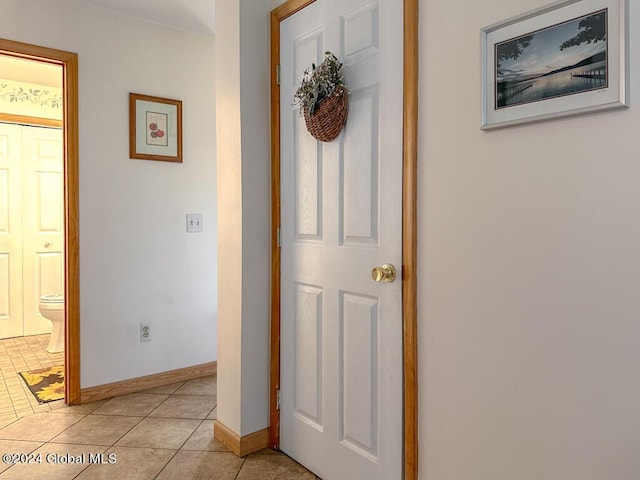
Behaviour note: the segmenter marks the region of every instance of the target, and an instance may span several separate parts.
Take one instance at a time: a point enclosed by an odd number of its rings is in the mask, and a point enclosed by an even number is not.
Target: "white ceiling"
[[[213,35],[214,31],[215,5],[215,0],[77,0],[83,3],[118,12],[176,28],[206,35]],[[3,79],[19,81],[61,88],[62,78],[61,67],[40,62],[36,62],[0,55],[0,69]]]
[[[82,3],[89,4],[141,18],[180,29],[207,35],[213,35],[214,31],[215,5],[215,0],[78,0]]]

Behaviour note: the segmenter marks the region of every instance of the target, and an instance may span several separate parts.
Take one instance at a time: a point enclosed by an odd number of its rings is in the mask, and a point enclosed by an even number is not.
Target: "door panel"
[[[340,374],[339,389],[340,409],[339,413],[340,439],[344,444],[358,453],[374,461],[378,461],[378,381],[378,308],[379,304],[377,298],[344,292],[340,292],[341,303],[339,323],[340,340],[339,361],[339,370]]]
[[[16,125],[4,124],[0,123],[0,338],[8,338],[23,335],[22,271],[23,267],[22,254],[22,154],[21,126]]]
[[[9,287],[10,277],[10,267],[9,254],[5,253],[0,253],[0,325],[3,325],[10,320],[12,310],[11,305],[11,291]]]
[[[322,180],[322,150],[315,139],[306,133],[305,120],[295,111],[292,123],[295,129],[294,136],[295,161],[293,166],[295,179],[295,224],[296,240],[300,242],[323,242],[322,227],[323,223],[322,212],[323,187]]]
[[[322,340],[322,289],[314,286],[300,284],[296,284],[295,328],[295,414],[301,420],[319,431],[323,431],[322,388],[322,353],[323,349]]]
[[[344,155],[340,155],[341,163],[341,236],[344,245],[378,245],[378,205],[379,201],[378,182],[378,130],[379,126],[378,109],[379,102],[378,89],[374,86],[350,93],[349,102],[349,123],[344,142]]]
[[[319,0],[281,22],[281,180],[282,216],[281,281],[281,449],[326,480],[385,480],[402,478],[402,343],[401,274],[394,283],[373,283],[370,274],[372,267],[388,263],[401,266],[402,117],[402,1]],[[334,142],[318,143],[306,130],[303,118],[291,103],[301,74],[312,62],[319,65],[328,49],[346,64],[343,71],[350,94],[348,125]]]
[[[0,124],[0,338],[47,333],[51,332],[51,323],[42,317],[38,310],[39,297],[44,294],[63,292],[64,261],[63,254],[63,147],[61,130],[8,124]]]
[[[63,293],[64,264],[63,249],[64,214],[63,209],[63,154],[62,131],[58,129],[33,127],[25,127],[23,131],[23,183],[24,193],[23,197],[24,215],[23,225],[24,291],[24,335],[31,335],[51,332],[51,323],[40,314],[38,306],[39,298],[44,294]]]

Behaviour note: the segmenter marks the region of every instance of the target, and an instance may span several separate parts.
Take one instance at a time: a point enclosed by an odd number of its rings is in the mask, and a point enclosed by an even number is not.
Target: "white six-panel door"
[[[38,306],[41,295],[64,292],[64,262],[63,145],[61,129],[33,127],[24,127],[23,132],[23,273],[24,295],[24,336],[51,332],[51,323],[40,314]]]
[[[22,126],[16,125],[0,124],[0,338],[8,338],[23,335],[22,246],[22,171],[21,165],[22,153]]]
[[[63,212],[63,155],[62,132],[58,129],[0,124],[0,338],[47,333],[51,331],[51,323],[42,317],[38,308],[40,295],[63,292],[64,265]]]
[[[402,2],[397,0],[318,0],[281,23],[281,190],[282,194],[281,305],[281,449],[325,480],[393,480],[402,478],[402,350],[401,271],[394,283],[375,283],[371,277],[371,268],[389,263],[401,267],[402,125]],[[311,63],[320,64],[327,49],[345,63],[344,73],[350,94],[348,124],[338,139],[328,143],[317,142],[306,130],[303,118],[291,104],[300,76]]]

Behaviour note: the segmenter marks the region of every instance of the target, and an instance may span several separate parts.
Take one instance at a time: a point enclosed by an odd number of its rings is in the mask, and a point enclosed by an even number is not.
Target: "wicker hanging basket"
[[[325,99],[317,106],[312,114],[309,113],[307,108],[304,108],[304,116],[307,129],[313,137],[322,142],[328,142],[334,139],[339,135],[347,120],[348,108],[348,94],[345,87],[341,85],[336,88],[331,96]]]

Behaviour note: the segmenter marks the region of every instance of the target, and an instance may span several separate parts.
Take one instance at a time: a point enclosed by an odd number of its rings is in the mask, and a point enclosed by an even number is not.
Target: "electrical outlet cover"
[[[150,325],[146,324],[140,324],[140,342],[147,342],[151,341],[151,330]]]
[[[203,225],[202,214],[186,214],[187,226],[187,232],[192,233],[203,232]]]

